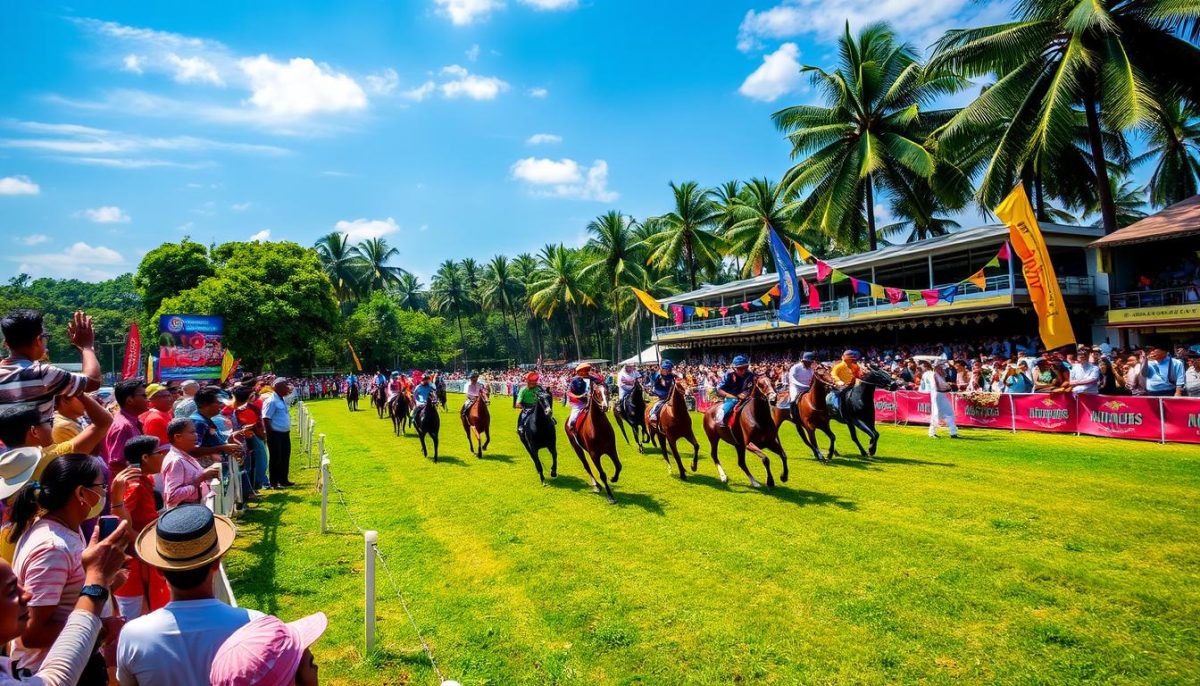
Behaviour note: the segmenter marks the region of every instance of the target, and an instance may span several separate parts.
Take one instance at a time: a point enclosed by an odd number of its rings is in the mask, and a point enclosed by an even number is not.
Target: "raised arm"
[[[81,311],[75,311],[72,321],[68,325],[68,336],[74,346],[80,351],[82,364],[82,372],[89,380],[85,390],[94,391],[100,388],[102,384],[102,374],[100,364],[94,350],[94,327],[92,318]]]

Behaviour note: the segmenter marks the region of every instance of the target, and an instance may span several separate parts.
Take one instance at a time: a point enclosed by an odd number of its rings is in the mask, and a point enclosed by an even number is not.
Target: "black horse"
[[[440,429],[440,417],[435,403],[427,402],[423,405],[418,405],[414,413],[412,424],[421,443],[423,455],[428,457],[425,439],[427,434],[431,437],[433,445],[433,461],[438,463],[438,433]]]
[[[851,438],[858,447],[862,456],[875,456],[880,433],[875,429],[875,412],[874,395],[877,388],[890,389],[896,384],[891,376],[877,367],[872,366],[856,384],[837,392],[840,397],[840,416],[833,417],[848,426]],[[869,448],[865,450],[856,435],[859,429],[869,436]]]
[[[358,411],[359,391],[358,386],[355,382],[349,385],[346,397],[349,411],[353,412]]]
[[[388,414],[392,421],[395,436],[406,435],[408,425],[410,421],[410,412],[409,397],[402,392],[387,401],[387,408]]]
[[[618,426],[628,444],[629,438],[625,431],[625,423],[630,425],[639,453],[644,453],[643,443],[651,439],[645,424],[645,416],[646,402],[641,383],[637,383],[623,401],[618,402],[613,411]]]
[[[438,401],[443,409],[448,409],[447,402],[447,386],[440,373],[435,376],[434,385],[435,393]]]
[[[557,477],[556,423],[552,412],[553,400],[549,393],[543,391],[539,393],[537,406],[521,413],[517,429],[520,440],[527,450],[536,467],[541,483],[545,484],[543,467],[538,455],[540,449],[546,448],[552,457],[551,478]]]
[[[383,420],[387,405],[386,392],[386,384],[378,384],[372,389],[371,396],[372,405],[377,409],[378,418]]]

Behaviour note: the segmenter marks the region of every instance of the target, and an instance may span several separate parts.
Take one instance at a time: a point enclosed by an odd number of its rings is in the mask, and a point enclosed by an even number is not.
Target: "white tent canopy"
[[[640,361],[638,355],[629,358],[621,363],[622,365],[631,364],[658,364],[659,360],[658,345],[652,345],[643,350],[640,356]]]

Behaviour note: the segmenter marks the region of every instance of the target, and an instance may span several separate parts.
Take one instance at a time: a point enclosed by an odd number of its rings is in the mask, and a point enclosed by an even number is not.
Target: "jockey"
[[[592,383],[596,380],[592,374],[592,366],[586,362],[578,365],[576,369],[576,376],[569,382],[566,395],[571,411],[567,422],[566,429],[570,434],[575,432],[574,425],[580,414],[587,406]]]
[[[837,388],[829,394],[829,403],[836,414],[840,417],[840,392],[849,387],[853,386],[856,381],[863,376],[864,372],[859,362],[861,356],[859,352],[851,348],[843,352],[842,358],[831,370],[832,375],[838,384]]]
[[[541,393],[545,390],[539,385],[539,375],[532,371],[526,374],[525,379],[526,385],[521,389],[517,396],[517,402],[519,403],[521,410],[519,414],[517,425],[517,430],[519,434],[523,432],[523,426],[528,413],[534,410],[538,405]]]
[[[390,400],[400,393],[404,391],[404,382],[403,382],[399,371],[393,371],[391,375],[391,379],[387,387],[387,398]]]
[[[623,402],[630,394],[639,382],[641,377],[641,373],[634,364],[630,363],[625,365],[618,375],[617,382],[619,394],[618,399],[618,403]]]
[[[387,378],[381,370],[377,369],[373,379],[374,383],[377,387],[380,386],[384,386],[387,382]]]
[[[804,352],[800,361],[791,367],[786,378],[789,392],[788,407],[797,402],[802,395],[808,391],[812,384],[814,374],[815,358],[813,352]]]
[[[650,418],[652,422],[657,422],[659,414],[677,380],[673,372],[673,364],[669,359],[661,361],[659,373],[654,374],[651,384],[651,391],[657,399],[651,409]]]
[[[733,369],[725,374],[716,390],[716,394],[724,400],[720,413],[717,418],[720,422],[725,419],[738,401],[744,400],[753,386],[755,375],[749,369],[749,361],[744,355],[736,355],[733,360]]]
[[[420,384],[416,386],[413,392],[413,396],[415,407],[413,413],[413,423],[416,424],[419,420],[418,412],[423,412],[434,390],[429,376],[425,376]]]
[[[479,371],[472,371],[469,375],[469,381],[465,388],[466,399],[460,411],[460,415],[465,417],[469,409],[474,403],[482,398],[486,402],[488,399],[488,391],[486,385],[479,381]]]

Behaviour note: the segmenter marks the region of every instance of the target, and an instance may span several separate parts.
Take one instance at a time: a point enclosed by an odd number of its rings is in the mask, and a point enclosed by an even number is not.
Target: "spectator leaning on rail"
[[[191,454],[197,443],[196,424],[189,418],[176,418],[169,423],[167,430],[170,446],[162,464],[163,486],[163,495],[166,508],[185,503],[201,503],[210,490],[209,482],[220,474],[220,465],[214,464],[206,468]]]
[[[170,590],[170,602],[162,608],[129,622],[121,632],[117,650],[117,679],[122,686],[208,686],[210,671],[219,648],[237,629],[265,615],[256,611],[236,608],[216,599],[213,590],[221,559],[233,544],[235,529],[229,518],[214,514],[204,505],[186,504],[164,511],[153,527],[148,527],[137,536],[135,550],[141,560],[161,571]]]
[[[50,336],[43,328],[43,315],[37,311],[24,309],[11,312],[0,321],[0,328],[10,355],[0,362],[0,405],[24,402],[35,403],[44,420],[52,423],[55,397],[61,395],[77,395],[85,391],[94,391],[102,385],[100,367],[93,348],[94,334],[92,319],[79,310],[75,313],[68,327],[68,335],[73,345],[80,351],[83,367],[83,374],[72,373],[42,361],[47,355],[47,342]]]

